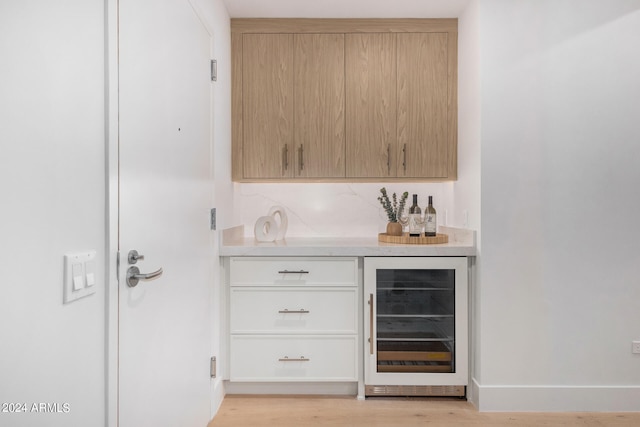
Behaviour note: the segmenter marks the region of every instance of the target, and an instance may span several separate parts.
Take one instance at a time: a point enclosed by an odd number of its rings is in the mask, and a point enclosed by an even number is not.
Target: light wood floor
[[[291,427],[322,426],[374,427],[449,426],[599,426],[607,427],[632,426],[640,426],[640,413],[480,413],[469,403],[460,399],[370,398],[363,401],[350,397],[298,397],[266,396],[231,396],[225,398],[218,413],[208,427],[250,426]]]

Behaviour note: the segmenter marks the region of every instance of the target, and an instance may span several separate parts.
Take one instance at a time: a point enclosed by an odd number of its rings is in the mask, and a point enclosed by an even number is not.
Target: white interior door
[[[119,0],[119,243],[120,259],[119,288],[118,417],[120,427],[159,426],[205,426],[210,417],[210,388],[212,253],[208,216],[211,206],[212,190],[210,120],[210,77],[211,37],[187,0]],[[152,280],[142,280],[134,287],[129,287],[124,276],[131,265],[126,256],[133,249],[145,257],[134,264],[144,274],[163,270],[163,274]]]

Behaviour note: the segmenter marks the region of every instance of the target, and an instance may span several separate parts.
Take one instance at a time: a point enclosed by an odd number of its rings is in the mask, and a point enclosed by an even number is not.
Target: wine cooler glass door
[[[365,384],[464,384],[468,383],[467,278],[467,259],[458,257],[404,258],[367,258],[365,262],[365,296],[368,300],[369,315],[365,320],[369,337],[366,344],[369,351],[366,363]]]
[[[455,269],[376,269],[376,312],[377,372],[455,372]]]

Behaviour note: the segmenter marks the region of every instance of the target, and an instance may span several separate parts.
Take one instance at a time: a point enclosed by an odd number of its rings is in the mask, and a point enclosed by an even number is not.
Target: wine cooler
[[[468,262],[466,257],[367,257],[364,264],[365,330],[365,396],[465,396],[468,382]]]

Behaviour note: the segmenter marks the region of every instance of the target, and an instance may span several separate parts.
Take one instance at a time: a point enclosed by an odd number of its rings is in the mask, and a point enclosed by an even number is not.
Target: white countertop
[[[395,244],[379,242],[377,236],[352,238],[338,237],[290,237],[280,241],[264,243],[258,242],[252,237],[244,237],[244,226],[238,226],[223,231],[220,249],[220,256],[476,256],[476,242],[475,231],[471,230],[447,227],[439,227],[438,232],[449,235],[449,243],[424,245],[414,244]]]

